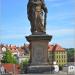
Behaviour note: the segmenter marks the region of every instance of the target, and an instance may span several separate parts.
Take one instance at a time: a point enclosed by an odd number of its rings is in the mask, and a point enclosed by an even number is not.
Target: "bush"
[[[12,53],[8,50],[5,51],[7,52],[4,52],[2,60],[3,63],[8,63],[17,64],[17,60],[13,57],[15,56],[12,56]]]

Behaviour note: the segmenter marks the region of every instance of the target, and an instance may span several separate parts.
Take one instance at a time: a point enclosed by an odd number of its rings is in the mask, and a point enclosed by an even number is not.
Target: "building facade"
[[[67,51],[63,48],[60,46],[56,44],[57,45],[49,45],[48,49],[49,61],[51,65],[53,61],[56,61],[57,65],[61,66],[65,66],[63,65],[67,64]]]

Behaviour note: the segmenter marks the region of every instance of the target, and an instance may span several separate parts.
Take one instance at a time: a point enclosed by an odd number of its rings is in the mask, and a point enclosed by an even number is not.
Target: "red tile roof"
[[[48,51],[64,51],[66,50],[59,45],[57,44],[55,45],[48,45]]]
[[[55,45],[48,45],[48,51],[52,51],[54,46]]]
[[[12,49],[16,49],[16,45],[12,45],[11,48]]]

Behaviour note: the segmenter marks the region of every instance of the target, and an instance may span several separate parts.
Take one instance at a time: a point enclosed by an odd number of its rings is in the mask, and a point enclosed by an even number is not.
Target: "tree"
[[[75,49],[74,48],[71,48],[67,49],[67,52],[68,62],[74,62],[74,55]]]
[[[14,57],[13,55],[12,57],[12,53],[8,50],[7,49],[5,53],[4,51],[3,58],[3,63],[8,63],[17,64],[17,62],[15,58]]]
[[[28,60],[24,60],[23,62],[22,60],[21,67],[21,73],[23,73],[27,74],[27,70],[29,63],[29,61]]]

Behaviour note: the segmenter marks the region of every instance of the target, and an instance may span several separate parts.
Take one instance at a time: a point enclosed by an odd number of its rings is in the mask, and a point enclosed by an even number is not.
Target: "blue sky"
[[[29,43],[26,40],[25,36],[27,36],[31,34],[30,29],[30,24],[27,17],[27,4],[28,0],[0,0],[0,43],[11,44],[16,44],[18,46],[23,45],[25,43]],[[46,28],[47,34],[54,36],[53,37],[50,43],[52,44],[56,44],[56,43],[61,45],[63,47],[67,48],[71,47],[75,47],[74,43],[75,41],[75,34],[74,36],[75,30],[74,31],[75,25],[75,20],[74,22],[75,17],[74,12],[75,12],[74,8],[75,10],[75,0],[45,0],[45,3],[48,9],[47,24],[47,30]]]

